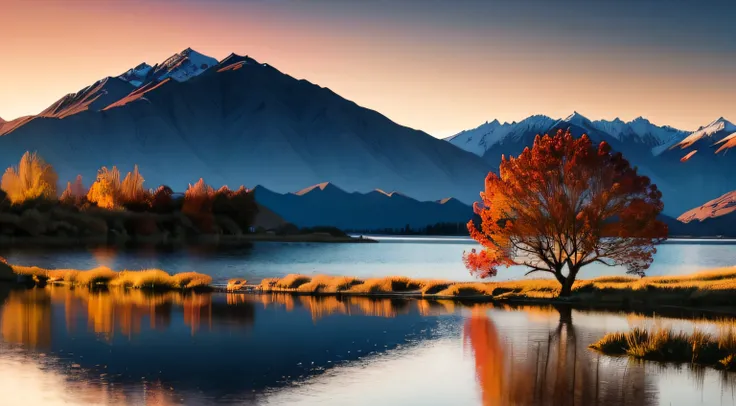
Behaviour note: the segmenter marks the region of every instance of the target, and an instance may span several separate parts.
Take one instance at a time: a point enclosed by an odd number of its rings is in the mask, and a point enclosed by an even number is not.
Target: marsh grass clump
[[[183,273],[174,274],[172,277],[177,286],[182,289],[196,289],[205,288],[210,286],[212,282],[212,277],[208,275],[201,274],[196,272],[185,272]]]
[[[460,283],[451,285],[437,294],[440,296],[479,296],[492,295],[493,291],[492,285],[484,283]]]
[[[159,269],[153,269],[137,271],[126,270],[118,272],[103,266],[87,270],[63,269],[49,270],[37,267],[11,266],[16,274],[31,276],[38,285],[43,285],[47,283],[66,284],[76,286],[94,287],[99,286],[161,290],[196,290],[209,289],[212,281],[211,276],[193,272],[188,272],[171,275]]]
[[[82,286],[87,286],[104,285],[109,283],[116,278],[120,274],[104,266],[84,271],[71,272],[71,270],[67,272],[67,276],[63,276],[62,279],[70,279],[70,283]]]
[[[170,275],[162,270],[150,269],[151,270],[135,271],[131,271],[125,270],[120,272],[118,277],[110,283],[110,286],[114,286],[143,289],[174,289],[179,287],[175,279]]]
[[[276,282],[275,287],[282,289],[297,289],[302,285],[306,283],[310,282],[311,278],[307,276],[299,274],[289,274],[284,277],[280,279]]]
[[[391,293],[413,291],[418,291],[421,287],[421,281],[413,280],[406,277],[394,276],[389,277],[368,279],[364,281],[364,283],[355,285],[349,290],[350,292],[365,293]]]
[[[668,328],[656,328],[650,331],[642,328],[635,328],[628,332],[609,333],[596,342],[590,345],[590,348],[609,355],[627,355],[633,358],[663,362],[684,363],[689,363],[712,366],[729,370],[736,370],[736,345],[734,345],[734,326],[730,326],[728,331],[715,336],[697,329],[690,334],[680,331],[676,332]]]
[[[428,280],[423,282],[420,290],[423,295],[436,294],[447,289],[450,286],[454,284],[454,282],[443,280]]]
[[[264,278],[263,280],[262,278],[260,285],[261,289],[265,291],[269,291],[274,288],[279,280],[279,278]]]
[[[246,284],[247,284],[247,280],[238,278],[236,278],[228,280],[226,287],[226,291],[230,292],[233,291],[237,291],[242,289],[245,288]]]
[[[298,290],[301,292],[318,292],[335,293],[349,290],[354,286],[364,283],[364,281],[354,277],[321,275],[313,276],[310,281],[299,286]]]

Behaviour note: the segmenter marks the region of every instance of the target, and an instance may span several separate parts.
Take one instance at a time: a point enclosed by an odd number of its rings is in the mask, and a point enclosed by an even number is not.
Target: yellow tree
[[[143,186],[144,180],[140,173],[137,165],[135,165],[133,172],[129,172],[124,179],[121,185],[120,196],[124,202],[140,202],[144,200],[146,192]]]
[[[97,204],[98,207],[109,209],[120,208],[120,189],[121,191],[120,175],[117,168],[114,165],[110,171],[106,167],[102,167],[98,172],[96,181],[92,185],[87,195],[88,200],[93,203]]]
[[[80,205],[82,201],[86,196],[87,192],[83,184],[82,177],[80,174],[76,178],[74,183],[70,182],[67,182],[67,186],[65,190],[61,193],[60,201],[65,204],[76,205]]]
[[[496,276],[498,266],[522,265],[531,269],[528,273],[539,272],[552,274],[561,284],[560,296],[569,296],[580,268],[593,263],[625,267],[629,273],[642,275],[652,262],[656,245],[667,238],[667,226],[656,218],[662,210],[661,194],[648,178],[639,174],[620,153],[612,153],[609,145],[603,142],[596,147],[586,135],[576,139],[568,132],[559,131],[555,136],[536,137],[532,148],[526,148],[518,158],[502,158],[499,175],[490,172],[485,181],[485,191],[480,194],[482,202],[474,205],[475,212],[481,217],[482,223],[479,229],[472,221],[467,224],[471,236],[483,246],[481,251],[472,250],[464,255],[464,261],[470,272],[481,277]]]
[[[46,163],[40,156],[35,153],[26,152],[22,157],[18,166],[8,168],[3,175],[0,184],[0,188],[6,192],[12,203],[19,203],[28,200],[40,198],[53,199],[57,198],[57,186],[58,176],[52,166]]]

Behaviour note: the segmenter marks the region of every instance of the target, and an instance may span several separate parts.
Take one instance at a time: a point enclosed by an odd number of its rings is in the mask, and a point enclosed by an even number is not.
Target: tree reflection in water
[[[45,349],[50,347],[52,332],[52,305],[64,307],[66,330],[70,332],[75,330],[80,319],[87,319],[87,329],[110,341],[117,333],[129,339],[139,334],[145,322],[151,330],[165,330],[170,328],[172,313],[182,312],[185,325],[189,326],[193,335],[203,328],[212,329],[214,323],[228,323],[248,326],[253,324],[255,313],[253,302],[228,300],[214,301],[211,293],[202,294],[174,292],[156,293],[127,289],[94,290],[83,288],[72,289],[58,286],[49,287],[10,291],[0,313],[0,332],[4,341],[34,348]]]
[[[545,337],[528,337],[529,343],[505,345],[491,318],[482,310],[476,309],[466,321],[464,329],[464,342],[471,350],[475,360],[476,378],[480,387],[483,406],[520,405],[606,405],[615,404],[638,405],[657,405],[656,393],[644,389],[651,384],[645,378],[643,365],[631,364],[624,369],[602,367],[600,356],[590,352],[578,337],[570,309],[562,307],[555,310],[559,315],[558,325]]]

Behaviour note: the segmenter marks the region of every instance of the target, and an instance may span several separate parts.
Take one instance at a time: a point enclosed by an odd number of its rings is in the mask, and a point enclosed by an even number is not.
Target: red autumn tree
[[[581,268],[592,263],[626,267],[628,273],[642,275],[652,262],[655,246],[667,237],[667,226],[656,218],[662,210],[661,194],[648,178],[639,174],[620,153],[613,153],[605,141],[596,147],[586,135],[576,139],[568,132],[559,131],[555,136],[537,136],[531,149],[527,148],[518,157],[502,158],[499,174],[489,173],[485,181],[485,191],[480,194],[482,202],[474,204],[474,210],[482,219],[480,230],[471,220],[467,225],[471,236],[483,246],[482,250],[465,253],[463,259],[470,272],[483,278],[495,276],[499,266],[521,265],[531,269],[528,273],[541,272],[552,274],[562,286],[559,296],[569,296],[576,277]]]

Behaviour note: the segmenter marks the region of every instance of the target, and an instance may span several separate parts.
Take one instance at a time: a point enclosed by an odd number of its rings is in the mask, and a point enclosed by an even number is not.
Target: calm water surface
[[[0,387],[3,405],[109,404],[158,405],[180,404],[201,405],[224,403],[254,405],[728,405],[736,405],[736,375],[709,369],[638,363],[599,355],[586,347],[609,330],[624,330],[639,324],[663,324],[692,330],[693,322],[608,313],[591,313],[566,309],[480,306],[468,307],[448,302],[354,298],[318,298],[249,294],[147,295],[140,292],[100,291],[51,287],[1,292],[3,305],[0,309]],[[699,329],[714,330],[725,323],[698,322]]]
[[[715,331],[736,321],[699,322],[610,313],[593,313],[566,309],[480,306],[468,307],[451,302],[354,298],[320,298],[246,294],[145,294],[139,291],[94,291],[56,287],[16,290],[0,287],[0,405],[113,404],[154,405],[185,404],[318,405],[736,405],[736,375],[709,369],[632,362],[626,359],[601,356],[586,347],[606,333],[644,324],[665,324],[680,329],[698,328]],[[469,280],[460,260],[462,252],[476,246],[464,239],[383,239],[379,244],[302,244],[260,243],[249,249],[229,251],[188,250],[175,252],[95,250],[57,251],[0,250],[11,263],[54,268],[88,268],[103,265],[116,269],[160,268],[171,272],[196,271],[211,274],[218,283],[235,276],[252,280],[298,272],[370,276],[395,275]],[[736,245],[720,242],[680,241],[662,245],[649,275],[680,274],[714,267],[735,265]],[[617,272],[609,268],[588,267],[586,277]],[[520,278],[521,270],[513,269],[501,273],[501,279]]]
[[[228,278],[241,277],[256,283],[266,277],[282,276],[291,273],[345,275],[363,277],[399,275],[423,278],[436,278],[456,280],[473,280],[461,262],[463,252],[479,246],[467,238],[407,237],[379,237],[380,244],[258,243],[251,248],[221,251],[210,251],[202,249],[191,249],[168,252],[140,249],[129,251],[106,249],[67,251],[37,251],[0,248],[0,256],[6,257],[9,262],[22,265],[32,265],[48,268],[66,268],[87,269],[102,265],[118,270],[160,268],[172,273],[195,271],[212,275],[216,283],[224,283]],[[736,241],[672,240],[660,246],[648,275],[684,274],[710,268],[736,265]],[[580,275],[584,278],[621,273],[625,271],[592,263]],[[497,280],[524,278],[524,268],[500,269]],[[537,273],[529,277],[540,278],[546,275]]]

